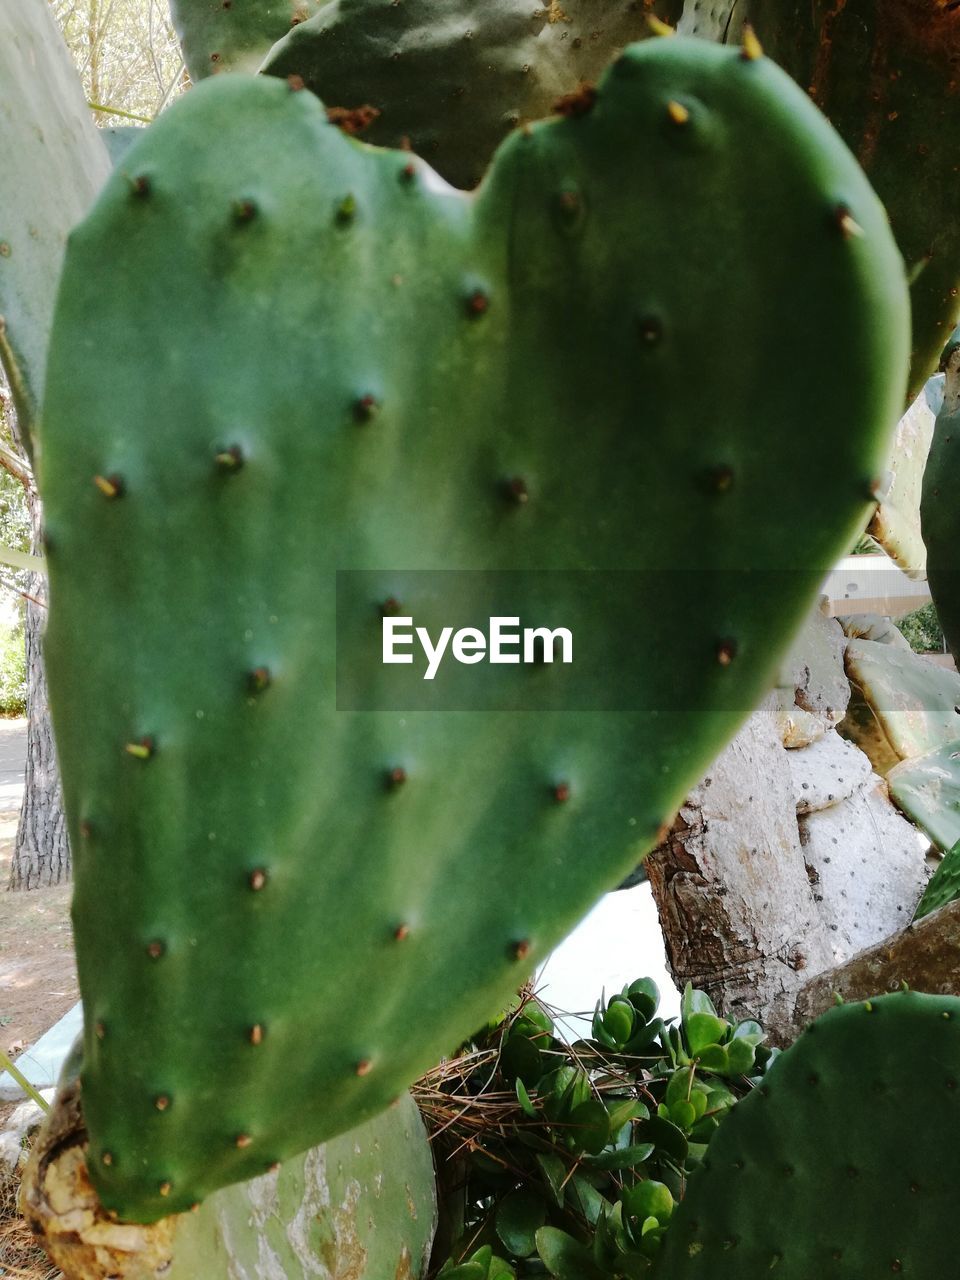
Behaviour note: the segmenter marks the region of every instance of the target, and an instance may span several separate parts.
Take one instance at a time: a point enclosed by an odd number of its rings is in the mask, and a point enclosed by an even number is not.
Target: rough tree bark
[[[42,637],[46,612],[46,581],[39,575],[33,575],[29,593],[35,598],[27,600],[25,627],[26,639],[28,729],[25,789],[8,887],[12,890],[33,889],[54,885],[70,879],[71,861],[60,780],[42,660]],[[36,492],[28,489],[27,498],[33,532],[33,549],[36,554],[42,554],[42,508]]]
[[[799,838],[792,780],[776,721],[774,697],[746,723],[681,809],[669,837],[645,864],[660,916],[670,968],[679,983],[691,981],[732,1017],[759,1017],[774,1040],[781,1041],[791,1025],[795,998],[808,976],[833,964],[829,943],[821,930]]]

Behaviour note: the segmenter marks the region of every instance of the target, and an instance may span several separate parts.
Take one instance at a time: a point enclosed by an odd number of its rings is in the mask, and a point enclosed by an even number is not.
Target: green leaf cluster
[[[702,1161],[711,1137],[736,1102],[753,1087],[777,1052],[763,1045],[764,1033],[756,1021],[731,1022],[720,1016],[705,993],[686,987],[678,1020],[658,1017],[660,994],[654,981],[644,977],[596,1004],[588,1037],[569,1044],[560,1039],[551,1013],[533,995],[524,995],[504,1018],[484,1029],[465,1049],[463,1061],[472,1065],[465,1078],[450,1073],[451,1115],[436,1142],[447,1238],[454,1244],[440,1275],[445,1280],[502,1280],[551,1275],[558,1280],[629,1280],[648,1275],[690,1173]]]

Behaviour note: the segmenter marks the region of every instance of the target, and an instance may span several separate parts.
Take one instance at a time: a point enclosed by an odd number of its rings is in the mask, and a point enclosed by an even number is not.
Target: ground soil
[[[34,1043],[70,1009],[79,998],[73,952],[69,912],[71,890],[69,885],[15,893],[7,891],[21,798],[26,737],[25,721],[0,720],[0,1050],[13,1057]],[[11,1106],[0,1104],[0,1123]]]
[[[17,893],[6,892],[11,856],[17,825],[17,813],[0,813],[0,1048],[12,1056],[33,1043],[76,1003],[79,997],[76,978],[69,914],[70,885]]]
[[[13,1057],[34,1043],[68,1011],[79,999],[69,916],[71,890],[69,885],[17,893],[7,891],[22,790],[22,763],[25,744],[25,723],[0,719],[0,1049]],[[27,1280],[52,1280],[61,1274],[49,1264],[16,1209],[17,1175],[0,1173],[0,1275],[23,1277]],[[0,1103],[0,1128],[17,1103]]]

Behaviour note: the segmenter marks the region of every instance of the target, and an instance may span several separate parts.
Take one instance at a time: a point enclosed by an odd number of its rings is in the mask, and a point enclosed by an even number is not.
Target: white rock
[[[36,1130],[43,1120],[44,1112],[37,1103],[30,1099],[17,1107],[8,1118],[3,1129],[0,1133],[0,1173],[17,1170],[26,1154],[26,1142],[32,1132]],[[46,1102],[52,1102],[56,1090],[51,1088],[40,1092]]]
[[[925,842],[893,806],[880,779],[872,774],[866,786],[838,804],[799,817],[801,841],[816,904],[833,950],[835,963],[842,963],[860,951],[907,926],[929,876],[925,860]]]
[[[818,606],[811,614],[781,665],[778,681],[778,698],[777,721],[782,743],[789,749],[800,749],[818,741],[843,718],[850,698],[850,689],[843,663],[845,638],[838,623],[825,615]]]
[[[867,782],[871,772],[870,759],[852,743],[840,737],[836,730],[831,730],[820,740],[800,749],[789,751],[787,756],[792,779],[797,812],[803,814],[824,809],[850,797]]]

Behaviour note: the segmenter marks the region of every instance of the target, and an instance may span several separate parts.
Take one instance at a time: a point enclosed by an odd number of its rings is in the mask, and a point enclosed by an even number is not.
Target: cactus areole
[[[629,47],[581,111],[510,136],[475,197],[451,190],[420,161],[345,138],[313,95],[271,78],[215,77],[191,92],[145,133],[72,239],[58,304],[41,440],[51,579],[48,674],[77,866],[74,918],[86,1023],[82,1079],[94,1181],[106,1207],[126,1219],[157,1219],[372,1116],[494,1012],[598,896],[626,875],[767,686],[826,569],[864,523],[902,397],[909,344],[906,284],[882,209],[849,153],[803,93],[766,58],[676,37]],[[556,602],[577,640],[631,610],[629,690],[611,663],[581,672],[618,711],[338,711],[335,634],[369,650],[368,685],[378,687],[383,613],[437,622],[437,600],[404,599],[396,578],[405,570],[500,570],[541,583],[547,570],[655,572],[657,598]],[[547,690],[578,664],[495,668]],[[816,458],[816,488],[796,459]]]

